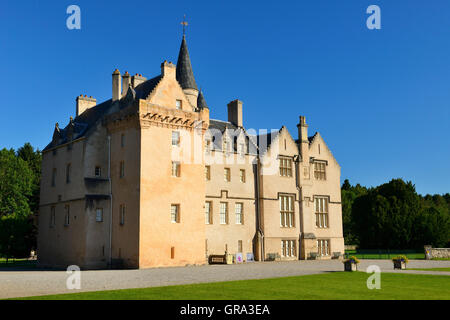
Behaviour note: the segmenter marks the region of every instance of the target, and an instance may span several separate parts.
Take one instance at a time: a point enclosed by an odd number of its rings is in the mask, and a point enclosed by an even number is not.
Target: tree
[[[1,149],[0,152],[0,255],[8,257],[15,256],[16,254],[24,252],[31,248],[24,249],[24,243],[30,244],[28,240],[32,233],[28,234],[26,230],[33,230],[33,225],[30,221],[31,212],[29,204],[29,197],[32,196],[34,176],[32,171],[24,160],[16,156],[14,150]]]
[[[33,180],[32,193],[29,199],[29,205],[32,212],[34,214],[38,213],[39,207],[40,187],[41,171],[42,155],[39,149],[35,151],[31,144],[27,142],[21,147],[17,151],[17,156],[26,162],[33,173]]]
[[[355,228],[353,219],[352,218],[352,207],[355,200],[359,197],[367,193],[367,188],[361,187],[358,183],[355,187],[351,185],[348,179],[346,179],[343,184],[341,188],[342,215],[344,239],[345,243],[349,244],[353,244],[358,245],[359,241],[354,229]]]
[[[354,200],[351,210],[351,218],[352,230],[359,241],[359,245],[363,248],[392,249],[400,249],[423,248],[423,245],[443,246],[447,245],[450,233],[450,213],[446,196],[435,195],[422,197],[417,194],[415,187],[411,182],[405,182],[401,179],[394,179],[389,182],[368,190],[367,194],[358,197]]]

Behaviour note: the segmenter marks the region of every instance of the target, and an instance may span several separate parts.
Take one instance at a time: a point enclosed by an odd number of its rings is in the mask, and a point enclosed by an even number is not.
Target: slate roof
[[[257,136],[256,135],[257,140],[257,144],[259,148],[264,147],[269,148],[271,144],[276,138],[279,135],[280,131],[280,130],[276,131],[273,131],[269,132],[266,134],[261,134]]]
[[[120,100],[120,103],[114,104],[112,103],[112,98],[88,109],[78,116],[73,120],[74,124],[73,140],[86,136],[91,128],[92,128],[107,115],[115,111],[125,108],[131,101],[127,101],[134,95],[136,99],[146,99],[156,86],[161,79],[161,76],[159,75],[140,84],[133,89],[130,86],[128,94]],[[69,125],[68,123],[65,128],[60,130],[60,138],[58,143],[54,144],[51,142],[43,149],[46,150],[52,147],[63,144],[68,142],[68,136],[67,136]],[[116,108],[112,108],[113,104]]]
[[[181,44],[177,63],[176,68],[176,78],[179,83],[183,89],[193,89],[198,90],[196,82],[194,76],[192,68],[188,50],[184,34]]]
[[[210,120],[209,128],[212,129],[216,129],[223,133],[225,130],[226,129],[234,129],[232,130],[238,129],[238,127],[229,122],[219,120],[211,119]]]
[[[134,89],[136,93],[136,98],[139,99],[146,99],[160,81],[162,77],[160,75],[145,81],[134,88]]]
[[[197,108],[200,109],[208,109],[208,107],[202,91],[200,91],[200,92],[197,99]]]

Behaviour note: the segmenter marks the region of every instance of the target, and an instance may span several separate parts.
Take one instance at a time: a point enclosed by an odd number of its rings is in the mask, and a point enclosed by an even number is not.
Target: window
[[[238,240],[238,248],[237,252],[240,253],[244,252],[243,251],[243,247],[242,240]]]
[[[224,179],[226,182],[230,182],[231,180],[231,173],[230,168],[224,168]]]
[[[180,132],[176,131],[172,131],[172,146],[179,146],[180,140]]]
[[[211,170],[210,166],[205,166],[205,180],[209,181],[211,178],[210,173],[211,175]]]
[[[208,201],[205,204],[205,224],[212,224],[212,211],[211,213],[212,206],[212,202]]]
[[[212,147],[211,149],[212,144],[211,146],[211,140],[206,140],[205,145],[205,152],[206,154],[210,154]]]
[[[125,134],[121,134],[121,147],[123,148],[125,145]]]
[[[53,168],[52,172],[52,176],[51,185],[53,188],[56,184],[57,169],[55,168]]]
[[[224,153],[226,152],[227,154],[230,150],[229,149],[229,144],[228,137],[225,135],[223,135],[223,142],[222,149]]]
[[[96,211],[96,222],[103,222],[103,208],[97,208]]]
[[[120,225],[124,225],[125,221],[125,206],[126,205],[122,204],[120,206]]]
[[[97,166],[95,168],[95,177],[101,177],[101,167]]]
[[[71,164],[67,164],[66,169],[66,182],[67,184],[71,182]]]
[[[181,110],[182,108],[182,101],[180,100],[176,100],[176,108],[177,110]]]
[[[326,180],[326,163],[324,162],[315,162],[314,165],[314,175],[316,180]]]
[[[295,257],[296,255],[296,241],[294,240],[281,240],[281,256],[284,257]]]
[[[239,146],[239,150],[238,148],[240,156],[243,157],[245,154],[245,145],[244,143],[240,143]]]
[[[280,176],[287,177],[292,177],[292,159],[284,158],[280,158]]]
[[[65,205],[65,216],[64,225],[67,226],[70,224],[70,207],[69,205]]]
[[[245,183],[246,182],[246,178],[245,171],[244,169],[240,169],[240,181],[241,183]]]
[[[172,176],[175,177],[180,177],[180,163],[178,162],[172,162]]]
[[[317,239],[318,255],[321,256],[329,256],[330,254],[330,240],[319,239],[318,241]]]
[[[328,218],[328,198],[326,197],[315,197],[315,205],[316,223],[316,227],[321,228],[327,228],[329,227]]]
[[[171,207],[171,222],[174,223],[178,223],[180,222],[179,209],[179,205],[177,204],[172,204]]]
[[[228,203],[224,202],[221,202],[220,205],[220,224],[228,224]]]
[[[56,219],[56,215],[55,210],[56,212],[55,206],[52,206],[50,209],[50,227],[54,227],[55,225]]]
[[[293,200],[294,200],[293,196],[280,196],[280,226],[282,227],[286,227],[290,228],[295,226],[294,219],[294,207]]]
[[[120,164],[120,178],[123,178],[124,176],[124,169],[125,171],[124,165],[124,161],[121,161]]]
[[[243,203],[236,203],[235,206],[236,224],[242,224],[244,223],[243,214]]]

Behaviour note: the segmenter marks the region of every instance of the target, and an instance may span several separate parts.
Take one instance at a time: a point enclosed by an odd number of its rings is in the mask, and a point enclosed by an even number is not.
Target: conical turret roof
[[[193,89],[198,90],[194,76],[190,59],[186,41],[184,34],[183,37],[179,53],[176,69],[176,78],[179,83],[183,89]]]
[[[204,109],[204,108],[208,109],[208,107],[202,91],[200,91],[200,92],[197,99],[197,108],[200,109]]]

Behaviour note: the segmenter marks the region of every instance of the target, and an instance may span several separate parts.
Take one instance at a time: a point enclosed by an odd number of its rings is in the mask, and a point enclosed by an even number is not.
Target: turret
[[[197,108],[197,101],[199,93],[194,76],[190,59],[186,41],[184,34],[181,44],[177,63],[176,68],[176,78],[183,90],[189,101],[194,108]]]

